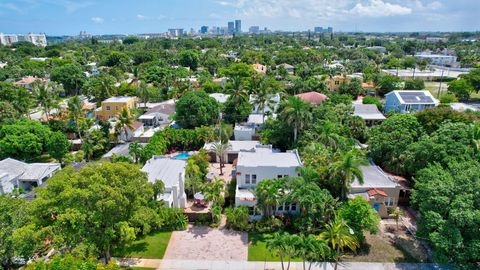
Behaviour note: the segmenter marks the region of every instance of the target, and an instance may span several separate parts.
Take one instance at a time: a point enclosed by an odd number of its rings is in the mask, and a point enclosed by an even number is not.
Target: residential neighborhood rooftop
[[[379,111],[377,106],[374,104],[354,104],[354,115],[360,117],[365,120],[382,120],[386,119],[384,115]]]
[[[438,102],[429,91],[406,90],[405,90],[396,90],[388,93],[385,95],[392,95],[392,94],[397,96],[400,102],[404,104],[434,104],[438,103]]]
[[[149,182],[153,183],[157,180],[162,180],[166,188],[171,187],[178,184],[179,175],[185,172],[186,165],[186,161],[181,159],[177,159],[165,156],[154,156],[152,159],[148,160],[142,169],[142,171],[147,173]]]
[[[238,157],[237,166],[260,167],[299,167],[303,166],[297,151],[296,150],[285,152],[273,152],[271,145],[267,146],[259,146],[255,147],[252,151],[240,151]]]
[[[126,102],[130,101],[130,100],[135,98],[136,97],[124,96],[118,96],[114,97],[111,97],[103,101],[104,102]]]
[[[361,187],[368,188],[386,188],[400,186],[392,179],[379,167],[375,165],[372,164],[360,166],[363,176],[363,184],[359,184],[358,179],[355,179],[351,186],[355,188]]]

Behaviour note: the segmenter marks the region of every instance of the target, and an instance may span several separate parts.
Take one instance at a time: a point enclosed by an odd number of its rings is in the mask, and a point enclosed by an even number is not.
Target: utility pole
[[[442,85],[444,73],[444,71],[442,68],[441,79],[440,77],[440,82],[437,95],[437,99],[439,99],[440,95],[440,93]]]

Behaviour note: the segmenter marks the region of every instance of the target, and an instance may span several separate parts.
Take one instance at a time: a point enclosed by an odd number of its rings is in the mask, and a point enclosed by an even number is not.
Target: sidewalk
[[[236,261],[222,261],[200,260],[157,260],[135,259],[121,261],[123,265],[127,264],[131,266],[155,267],[161,270],[263,270],[281,270],[282,268],[280,262],[258,262]],[[434,264],[397,263],[378,263],[356,262],[344,262],[339,263],[338,270],[423,270],[446,270],[452,268],[445,266],[441,266]],[[334,265],[330,263],[319,263],[312,265],[311,270],[334,270]],[[292,262],[290,266],[290,270],[303,270],[303,266],[302,262]],[[306,266],[308,270],[308,264]]]

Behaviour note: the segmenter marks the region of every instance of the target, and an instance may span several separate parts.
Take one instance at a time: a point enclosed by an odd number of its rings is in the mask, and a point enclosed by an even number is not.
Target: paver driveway
[[[171,237],[165,254],[163,259],[201,260],[214,260],[247,261],[248,255],[248,233],[240,232],[224,229],[215,229],[204,226],[194,226],[190,225],[186,231],[177,231],[173,232]]]

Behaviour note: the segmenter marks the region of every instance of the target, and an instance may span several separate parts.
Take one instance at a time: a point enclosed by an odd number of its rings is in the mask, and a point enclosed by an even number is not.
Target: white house
[[[209,96],[214,98],[218,103],[222,104],[226,103],[226,102],[230,96],[229,94],[217,93],[211,93],[213,94],[209,94]]]
[[[134,138],[139,137],[144,133],[144,124],[141,122],[134,121],[131,126],[133,128],[128,128],[125,130],[120,131],[118,138],[119,141],[128,142],[128,141],[132,141]]]
[[[235,205],[249,207],[251,215],[255,215],[259,212],[255,210],[256,203],[256,199],[253,191],[258,183],[265,179],[277,179],[288,176],[295,177],[299,175],[297,169],[303,166],[297,150],[282,152],[274,152],[271,145],[258,145],[250,151],[239,151],[236,167],[236,182],[237,182],[235,198]],[[289,213],[293,212],[295,213],[300,210],[296,203],[286,205],[280,205],[276,207],[275,212],[277,214]]]
[[[270,113],[274,113],[277,109],[280,103],[281,99],[280,94],[276,93],[278,94],[274,94],[270,95],[270,102],[265,102],[263,109],[256,101],[256,95],[252,94],[249,98],[250,102],[254,107],[252,113],[255,114]]]
[[[172,117],[175,112],[175,104],[167,103],[163,103],[149,109],[146,113],[139,117],[138,120],[143,123],[145,127],[154,128],[159,126],[168,124],[172,122]]]
[[[149,182],[153,183],[160,180],[164,183],[165,189],[164,193],[160,196],[159,200],[163,200],[168,208],[169,207],[185,208],[187,197],[185,191],[185,176],[186,160],[178,159],[164,156],[155,156],[148,160],[142,169],[142,171],[147,173]]]
[[[262,144],[258,141],[247,140],[245,141],[229,140],[228,143],[230,147],[223,159],[225,163],[233,163],[238,157],[240,151],[250,151],[254,150],[256,146]],[[209,143],[205,144],[204,149],[208,151],[210,156],[210,160],[213,161],[220,162],[220,159],[212,149],[213,147],[213,143]]]
[[[251,141],[253,137],[255,134],[255,126],[251,125],[239,125],[237,124],[234,129],[234,137],[236,141]]]
[[[45,181],[53,175],[55,171],[62,169],[59,163],[32,163],[30,164],[10,158],[8,158],[0,161],[0,195],[10,193],[17,188],[22,189],[26,191],[30,191],[34,188],[44,185]]]

